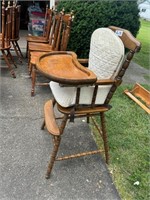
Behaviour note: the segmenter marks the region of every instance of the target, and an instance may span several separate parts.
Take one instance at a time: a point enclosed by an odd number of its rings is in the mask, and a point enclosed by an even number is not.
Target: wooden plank
[[[147,107],[141,102],[139,101],[141,100],[139,100],[132,94],[127,90],[125,90],[124,93],[128,96],[134,101],[143,109],[149,114],[150,114],[150,109]]]
[[[140,85],[141,84],[136,83],[132,91],[130,92],[135,96],[136,96],[140,98],[144,101],[148,108],[150,105],[150,92]]]

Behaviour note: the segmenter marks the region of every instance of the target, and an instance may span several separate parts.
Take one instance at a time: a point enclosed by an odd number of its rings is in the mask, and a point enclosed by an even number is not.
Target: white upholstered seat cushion
[[[101,79],[108,79],[114,77],[118,71],[123,61],[124,57],[124,46],[120,38],[111,30],[107,28],[99,28],[94,31],[91,38],[90,50],[89,59],[89,69],[94,72],[97,76],[98,80]],[[76,87],[63,87],[59,85],[60,84],[52,81],[50,83],[50,87],[54,96],[54,97],[59,104],[64,107],[68,107],[75,104],[76,92]],[[81,87],[80,98],[79,104],[90,104],[92,100],[92,98],[94,87],[92,86],[83,86],[85,87]],[[111,87],[111,85],[102,85],[104,86],[99,86],[96,100],[96,104],[103,104],[106,98]]]

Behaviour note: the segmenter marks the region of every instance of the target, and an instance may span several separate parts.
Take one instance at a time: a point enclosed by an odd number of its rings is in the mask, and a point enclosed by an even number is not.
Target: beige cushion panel
[[[118,72],[119,69],[124,59],[124,46],[121,40],[113,31],[108,28],[99,28],[94,31],[91,38],[90,50],[89,57],[89,69],[91,70],[97,75],[98,79],[108,79]]]

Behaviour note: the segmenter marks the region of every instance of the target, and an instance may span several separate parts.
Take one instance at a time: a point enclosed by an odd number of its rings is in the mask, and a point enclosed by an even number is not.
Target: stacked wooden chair
[[[49,42],[48,44],[35,42],[30,42],[28,43],[28,47],[29,67],[29,72],[31,75],[32,83],[31,96],[34,96],[35,92],[35,85],[41,86],[44,85],[48,85],[48,82],[44,83],[42,82],[38,82],[37,84],[36,80],[37,74],[41,73],[37,70],[36,65],[37,58],[41,55],[47,52],[58,51],[64,51],[68,48],[67,47],[70,35],[71,27],[73,19],[73,15],[72,12],[69,14],[65,14],[64,11],[60,12],[61,13],[56,14],[52,17],[52,21],[51,26],[49,37]]]
[[[11,47],[11,39],[12,23],[12,17],[13,7],[8,4],[8,5],[6,8],[5,1],[3,0],[2,3],[2,22],[1,31],[2,31],[0,35],[0,49],[3,57],[13,78],[16,78],[16,76],[11,64],[12,62],[16,68],[16,65],[14,61],[13,57],[10,51]]]
[[[28,35],[26,39],[27,41],[26,53],[26,57],[27,57],[29,53],[28,52],[28,48],[29,42],[43,43],[48,44],[49,42],[49,36],[51,27],[52,21],[53,16],[56,11],[52,8],[53,9],[49,9],[47,5],[46,7],[45,18],[45,22],[43,32],[43,36],[38,36]]]
[[[16,3],[14,0],[13,3],[12,10],[13,8],[12,17],[12,24],[11,39],[10,39],[12,44],[12,48],[13,47],[20,62],[22,63],[23,54],[22,53],[19,45],[18,42],[20,38],[19,34],[20,30],[20,17],[21,9],[21,5],[16,5]]]
[[[44,121],[42,128],[46,127],[49,133],[53,138],[53,150],[51,154],[51,158],[47,169],[46,178],[49,178],[55,161],[65,160],[66,159],[89,155],[104,152],[106,161],[106,163],[109,163],[109,150],[106,129],[105,113],[111,109],[110,101],[117,88],[122,82],[122,78],[132,59],[135,53],[139,51],[141,46],[140,42],[127,30],[113,26],[106,28],[99,28],[93,32],[91,39],[88,68],[86,68],[78,61],[76,56],[71,52],[49,53],[49,57],[55,55],[54,65],[55,67],[56,58],[58,57],[57,65],[60,65],[59,68],[64,77],[62,79],[61,74],[56,78],[52,77],[52,81],[50,81],[50,86],[54,99],[47,101],[44,106]],[[62,135],[65,129],[68,120],[74,121],[75,117],[87,117],[87,122],[91,119],[96,127],[101,137],[104,144],[102,150],[97,150],[86,152],[80,154],[61,157],[58,158],[57,155]],[[100,119],[100,124],[97,124],[94,117],[96,114]],[[39,59],[36,66],[40,65],[40,61],[42,57],[47,56],[43,54]],[[128,49],[128,53],[125,56],[125,49]],[[61,113],[61,117],[57,115],[59,111]],[[67,70],[62,70],[65,65]],[[61,120],[59,124],[57,120]],[[59,74],[58,70],[56,74]],[[69,142],[73,144],[73,141]],[[53,60],[51,64],[53,65]],[[59,58],[63,57],[63,59]]]

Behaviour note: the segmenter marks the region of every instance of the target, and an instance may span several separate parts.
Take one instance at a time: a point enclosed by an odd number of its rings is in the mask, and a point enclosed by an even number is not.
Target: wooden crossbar
[[[104,152],[104,150],[94,150],[96,151],[85,152],[72,155],[70,155],[62,157],[56,158],[56,161],[67,160],[68,159],[82,157],[84,156],[96,154]]]
[[[134,101],[143,109],[149,114],[150,114],[150,92],[140,85],[141,84],[136,83],[134,87],[131,91],[125,90],[124,89],[124,93]],[[142,102],[137,98],[139,98],[144,102]],[[144,104],[145,102],[145,106]]]

